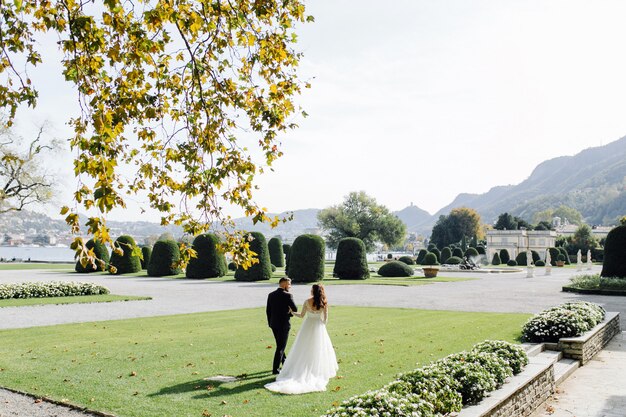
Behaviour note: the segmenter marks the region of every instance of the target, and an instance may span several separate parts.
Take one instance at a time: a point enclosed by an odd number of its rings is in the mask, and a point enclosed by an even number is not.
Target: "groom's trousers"
[[[288,339],[290,329],[290,325],[287,324],[282,326],[275,326],[271,328],[273,332],[275,338],[276,344],[276,349],[273,362],[273,366],[272,371],[277,374],[280,366],[284,363],[286,356],[285,351]]]

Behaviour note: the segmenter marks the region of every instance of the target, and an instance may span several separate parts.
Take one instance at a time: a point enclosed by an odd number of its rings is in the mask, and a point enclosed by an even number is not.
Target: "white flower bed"
[[[28,282],[26,283],[0,284],[0,299],[14,299],[37,298],[75,296],[109,294],[109,290],[105,287],[90,283],[80,282]]]
[[[558,342],[559,338],[576,337],[581,335],[595,326],[603,320],[605,316],[605,312],[604,308],[596,304],[588,302],[577,302],[575,303],[567,303],[545,310],[529,319],[523,328],[522,332],[524,341],[536,343],[543,342]]]

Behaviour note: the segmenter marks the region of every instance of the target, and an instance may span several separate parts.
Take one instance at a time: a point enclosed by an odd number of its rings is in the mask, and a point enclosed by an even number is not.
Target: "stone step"
[[[572,359],[564,359],[566,358],[560,360],[554,364],[554,373],[555,383],[557,386],[573,373],[580,365],[579,361]]]
[[[541,363],[550,364],[550,363],[554,364],[562,360],[563,356],[562,352],[558,351],[549,350],[545,350],[541,352],[529,357],[529,362],[536,361],[540,361]]]

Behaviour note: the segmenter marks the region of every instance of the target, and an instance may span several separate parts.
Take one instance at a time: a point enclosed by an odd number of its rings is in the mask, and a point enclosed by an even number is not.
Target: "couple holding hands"
[[[326,329],[326,324],[328,320],[328,305],[323,285],[313,284],[311,291],[311,297],[304,302],[301,312],[297,309],[290,292],[291,280],[285,277],[280,279],[279,288],[268,295],[266,311],[268,323],[274,335],[276,342],[276,348],[272,370],[277,376],[276,381],[265,385],[268,390],[286,394],[299,394],[326,390],[329,379],[335,376],[338,369],[336,357],[331,341]],[[285,352],[290,328],[290,316],[296,316],[304,319],[287,359]]]

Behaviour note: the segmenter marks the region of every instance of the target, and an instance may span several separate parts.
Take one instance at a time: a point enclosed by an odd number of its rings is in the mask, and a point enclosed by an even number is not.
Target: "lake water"
[[[67,247],[18,247],[0,246],[0,258],[2,258],[10,260],[14,258],[18,260],[20,259],[24,261],[30,260],[33,261],[61,262],[74,263],[74,251]]]

